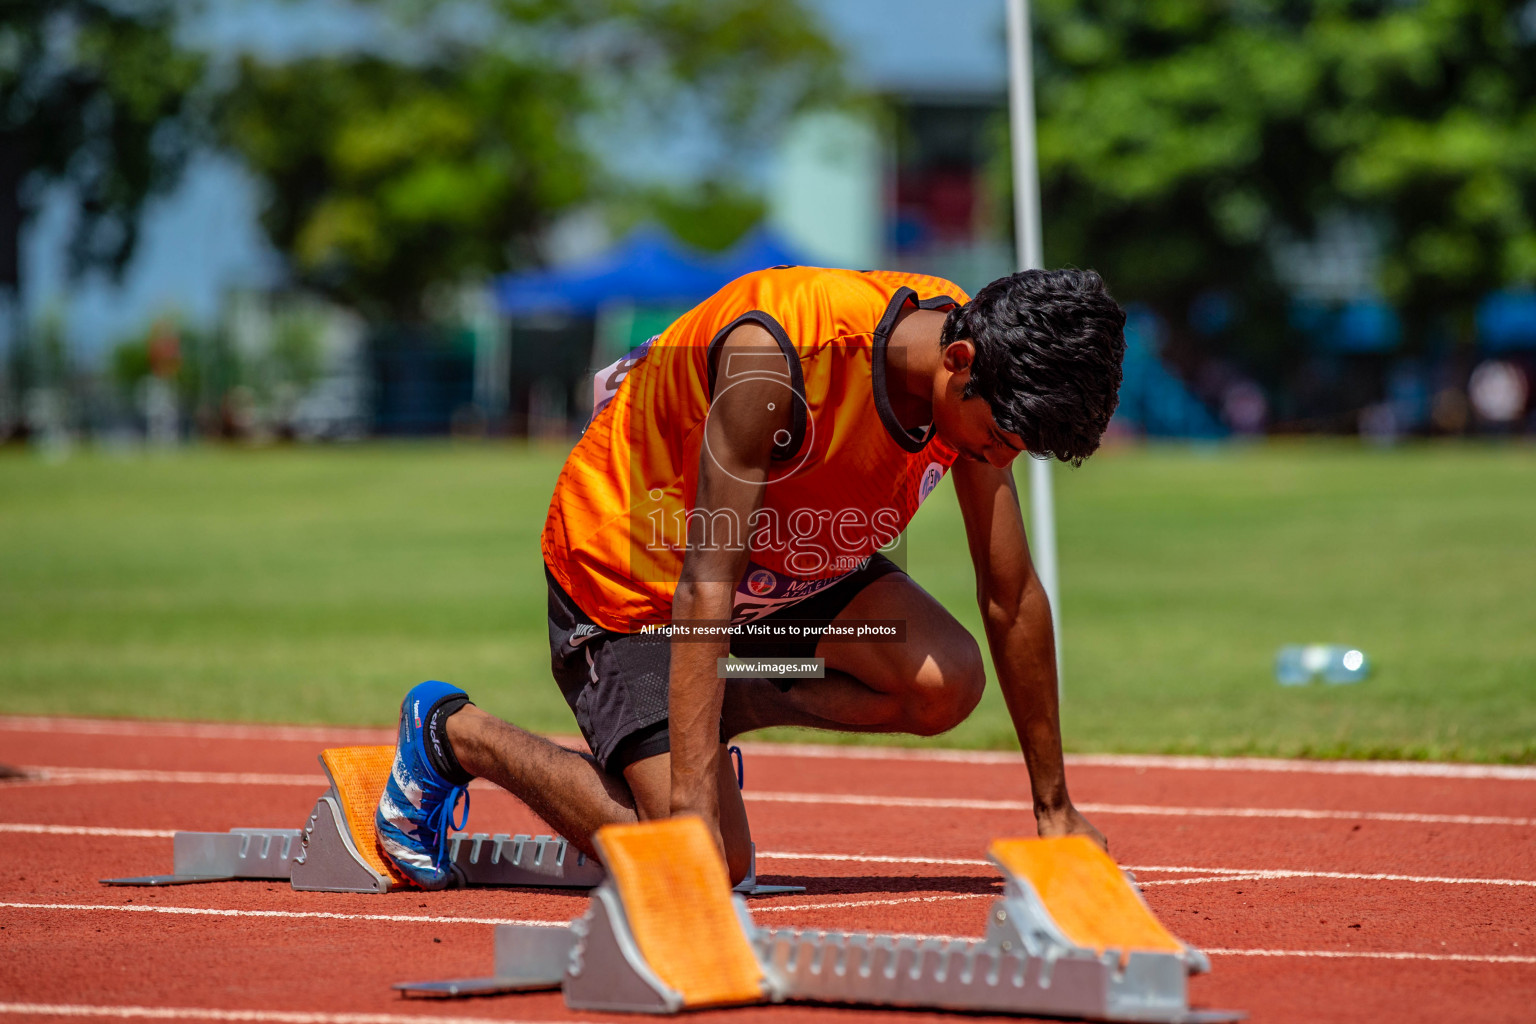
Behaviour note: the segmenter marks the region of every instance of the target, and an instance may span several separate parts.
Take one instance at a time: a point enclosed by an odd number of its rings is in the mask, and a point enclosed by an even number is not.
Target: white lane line
[[[755,853],[758,860],[784,860],[793,861],[909,865],[966,866],[995,867],[990,860],[975,858],[955,858],[846,854],[778,852],[760,850]]]
[[[244,910],[134,905],[100,905],[0,902],[0,908],[23,909],[130,912],[247,918],[311,919],[439,924],[508,924],[563,928],[569,926],[569,921],[428,916]],[[1315,958],[1353,958],[1530,964],[1536,964],[1536,957],[1526,956],[1323,950],[1280,950],[1207,948],[1203,951],[1211,955]],[[926,903],[993,897],[992,893],[977,893],[898,898],[886,900],[859,900],[812,904],[783,905],[754,907],[753,913]],[[0,1004],[0,1012],[25,1012],[3,1008],[25,1004]],[[412,1016],[409,1020],[429,1020]]]
[[[485,1024],[489,1019],[503,1024],[535,1024],[535,1022],[497,1017],[461,1017],[411,1014],[345,1013],[125,1005],[100,1005],[6,1002],[0,1004],[0,1013],[21,1015],[158,1020],[212,1020],[258,1024]],[[580,1022],[561,1019],[560,1024],[582,1024]],[[545,1020],[537,1024],[552,1024]]]
[[[0,833],[96,836],[131,838],[174,838],[174,830],[140,829],[84,826],[63,826],[21,823],[0,823]]]
[[[247,918],[304,919],[439,924],[525,925],[563,928],[569,926],[569,920],[541,920],[506,918],[446,916],[371,914],[352,914],[324,912],[208,908],[134,904],[105,904],[0,902],[0,908],[43,910],[146,913],[173,915]]]
[[[1257,868],[1239,868],[1180,866],[1152,865],[1138,865],[1136,866],[1123,866],[1125,870],[1136,872],[1167,873],[1198,873],[1243,875],[1252,874],[1271,869]]]
[[[1185,807],[1155,805],[1085,804],[1076,805],[1085,813],[1129,815],[1259,818],[1283,818],[1313,820],[1358,820],[1434,824],[1529,827],[1536,824],[1536,819],[1521,817],[1435,814],[1431,813],[1301,809],[1293,808],[1253,808]]]
[[[66,766],[23,766],[22,770],[30,776],[4,782],[1,786],[156,783],[161,784],[322,787],[328,789],[330,782],[323,774],[300,774],[188,771],[151,769],[122,769]],[[500,788],[485,779],[474,779],[469,786],[477,790],[494,790]]]
[[[880,906],[892,906],[917,903],[929,903],[982,898],[997,899],[999,892],[987,892],[983,893],[966,893],[874,899],[849,900],[810,904],[799,904],[787,905],[777,904],[764,906],[754,905],[751,909],[752,914],[794,911],[812,911],[828,909]]]
[[[1203,952],[1213,956],[1293,957],[1300,958],[1362,958],[1366,959],[1523,964],[1536,964],[1536,956],[1401,952],[1334,950],[1290,950],[1202,948]]]
[[[1524,879],[1448,876],[1426,876],[1386,873],[1343,872],[1322,870],[1142,865],[1127,865],[1124,869],[1136,873],[1194,874],[1212,876],[1193,879],[1139,881],[1140,885],[1190,884],[1223,881],[1269,880],[1292,878],[1311,878],[1432,884],[1468,884],[1536,888],[1536,880]],[[787,861],[936,866],[993,867],[991,862],[983,859],[911,857],[853,854],[818,854],[791,852],[757,851],[758,861]]]
[[[1189,771],[1293,773],[1419,778],[1495,779],[1536,782],[1536,766],[1397,761],[1326,761],[1272,758],[1121,754],[1066,754],[1067,766]],[[371,743],[392,743],[396,733],[391,727],[317,727],[0,715],[0,731],[148,737]],[[1016,752],[955,750],[951,749],[748,742],[739,745],[753,756],[841,760],[882,760],[1023,766],[1022,756]],[[564,745],[581,746],[579,737],[556,735],[549,738]]]
[[[1362,820],[1461,825],[1499,825],[1521,827],[1536,825],[1536,818],[1511,817],[1283,808],[1243,808],[1087,803],[1078,803],[1077,808],[1087,814],[1147,815],[1187,817],[1219,817],[1327,820]],[[1027,801],[948,798],[927,798],[839,794],[780,793],[748,791],[742,795],[749,802],[968,810],[999,812],[1033,812],[1033,804]]]
[[[1076,806],[1085,813],[1109,815],[1371,821],[1458,825],[1529,827],[1536,824],[1536,818],[1288,808],[1200,807],[1130,804],[1080,803]],[[44,784],[111,783],[210,784],[217,785],[326,786],[322,775],[164,771],[160,770],[26,766],[25,771],[37,773]],[[990,811],[995,812],[1033,812],[1033,804],[1027,801],[930,798],[823,793],[766,792],[749,790],[742,795],[750,802]],[[476,788],[494,788],[483,780],[476,780]],[[7,785],[36,784],[24,781]]]
[[[250,725],[215,723],[97,719],[41,716],[37,717],[0,715],[0,730],[21,732],[139,737],[350,743],[393,744],[396,738],[396,730],[388,727],[322,727]]]
[[[1536,964],[1536,956],[1488,954],[1425,953],[1398,951],[1241,949],[1207,948],[1202,947],[1200,951],[1213,956],[1235,956],[1291,958],[1340,959],[1370,959],[1396,961],[1424,961],[1505,964]],[[974,942],[978,937],[929,934],[898,933],[905,937],[949,942],[958,939]]]
[[[1196,882],[1267,880],[1302,878],[1399,882],[1426,884],[1466,884],[1514,887],[1536,887],[1536,880],[1520,879],[1441,876],[1424,876],[1384,873],[1366,873],[1304,870],[1268,869],[1176,868],[1133,867],[1128,869],[1135,872],[1180,871],[1208,873],[1215,876],[1206,878],[1144,881],[1140,885],[1192,884]]]
[[[1139,890],[1151,886],[1180,885],[1187,885],[1226,882],[1242,882],[1260,880],[1265,876],[1259,874],[1221,874],[1223,875],[1202,876],[1186,878],[1155,880],[1136,880],[1135,885]]]
[[[1325,761],[1271,758],[1120,754],[1065,754],[1066,766],[1189,771],[1288,773],[1418,778],[1495,779],[1518,781],[1536,781],[1536,766],[1397,761]],[[903,748],[748,742],[739,744],[745,752],[754,756],[844,760],[881,760],[935,762],[1023,767],[1022,755],[1016,752],[976,751],[929,748]]]
[[[21,786],[40,783],[54,785],[120,783],[197,784],[215,785],[328,787],[329,783],[323,774],[297,774],[187,771],[143,769],[121,769],[55,766],[24,766],[23,770],[36,777],[5,784]]]
[[[1536,819],[1521,817],[1435,814],[1431,813],[1301,809],[1293,808],[1252,808],[1182,807],[1155,805],[1086,804],[1077,805],[1085,813],[1132,815],[1261,818],[1287,818],[1311,820],[1359,820],[1435,824],[1529,827],[1536,824]]]
[[[1448,876],[1424,876],[1388,873],[1343,872],[1320,870],[1142,865],[1128,865],[1125,869],[1137,873],[1176,873],[1210,875],[1204,878],[1142,881],[1141,885],[1195,884],[1228,880],[1239,881],[1305,878],[1438,884],[1466,884],[1520,887],[1536,887],[1536,880],[1524,879]],[[771,861],[932,866],[995,867],[989,860],[974,858],[954,858],[764,851],[757,851],[758,861]],[[175,830],[141,829],[0,822],[0,833],[168,839],[174,837]]]
[[[1426,953],[1399,951],[1305,950],[1201,948],[1201,951],[1214,956],[1290,957],[1297,958],[1340,959],[1354,958],[1391,960],[1458,962],[1505,964],[1536,964],[1536,956],[1489,954]],[[962,936],[921,933],[894,933],[919,940],[936,940],[948,942],[957,940],[976,941],[977,936]],[[809,907],[788,909],[814,909]]]
[[[1138,755],[1068,755],[1064,757],[1068,766],[1190,771],[1293,773],[1408,778],[1442,778],[1479,780],[1536,781],[1536,766],[1436,763],[1432,762],[1374,761],[1314,761],[1258,758]]]
[[[569,926],[569,920],[545,920],[443,916],[364,914],[186,907],[151,905],[0,902],[0,908],[63,911],[154,913],[176,916],[205,916],[239,918],[307,919],[401,923],[501,925],[506,924],[564,928]],[[753,913],[883,906],[982,898],[996,898],[997,893],[963,893],[879,899],[844,900],[813,904],[753,906]]]

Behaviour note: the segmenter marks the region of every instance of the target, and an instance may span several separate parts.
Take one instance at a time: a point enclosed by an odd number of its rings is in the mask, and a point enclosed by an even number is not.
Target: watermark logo
[[[626,420],[631,454],[628,571],[635,577],[675,583],[677,556],[694,551],[749,552],[754,560],[743,575],[727,580],[737,591],[738,610],[803,599],[801,584],[821,586],[863,566],[877,553],[902,563],[905,527],[917,505],[940,484],[946,468],[938,461],[890,459],[879,442],[866,446],[856,430],[885,431],[873,415],[849,425],[850,437],[840,440],[833,436],[838,406],[813,411],[802,391],[802,367],[791,352],[765,347],[760,351],[726,351],[709,365],[712,392],[703,423],[692,428],[665,465],[648,465],[659,450],[654,435],[665,424],[653,415],[635,411]],[[654,346],[644,355],[646,379],[657,394],[699,375],[699,355],[695,349]],[[758,490],[758,504],[749,511],[698,491],[706,476],[727,495],[735,483]],[[842,359],[857,370],[858,353],[831,352],[819,358]],[[716,572],[730,561],[716,558],[699,571]],[[819,364],[812,364],[816,381],[826,376]],[[629,371],[617,365],[609,378]],[[696,480],[689,478],[693,467],[702,467]]]
[[[794,389],[787,356],[783,352],[772,353],[731,353],[725,358],[710,407],[711,419],[720,409],[761,402],[764,410],[781,418],[788,416],[791,422],[798,418],[804,425],[806,433],[797,452],[790,449],[794,438],[789,429],[775,429],[772,439],[778,463],[773,468],[767,483],[785,480],[797,473],[805,466],[816,446],[816,426],[805,398]],[[729,429],[717,429],[707,420],[702,436],[704,449],[717,469],[731,479],[746,483],[757,482],[743,479],[721,463],[712,446],[721,439],[715,435],[730,433]]]

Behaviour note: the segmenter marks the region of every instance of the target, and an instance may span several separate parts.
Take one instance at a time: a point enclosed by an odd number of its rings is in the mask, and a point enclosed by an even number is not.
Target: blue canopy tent
[[[593,259],[569,266],[500,277],[493,286],[499,308],[508,315],[553,312],[564,312],[576,315],[593,315],[608,302],[627,300],[663,303],[694,301],[716,289],[715,276],[669,235],[652,227],[635,231],[617,247]]]
[[[1479,304],[1476,321],[1480,343],[1484,350],[1491,353],[1502,353],[1520,350],[1536,350],[1536,291],[1509,289],[1490,294]]]
[[[807,265],[808,261],[790,247],[775,233],[768,229],[759,227],[748,234],[734,247],[725,253],[714,265],[725,275],[727,281],[745,274],[775,266],[796,265]]]
[[[1159,351],[1166,324],[1150,308],[1134,303],[1127,308],[1128,316],[1124,331],[1126,347],[1116,420],[1148,436],[1200,439],[1215,439],[1225,435],[1226,429],[1186,385],[1161,361]]]
[[[577,316],[594,316],[607,304],[621,302],[652,306],[691,306],[740,275],[776,265],[801,262],[787,246],[767,229],[757,228],[723,256],[713,257],[690,250],[661,229],[648,227],[636,230],[613,249],[593,259],[565,267],[503,276],[494,281],[493,292],[500,311],[511,316],[539,313],[565,313]]]
[[[545,416],[535,414],[535,393],[552,395],[557,419],[578,408],[588,374],[669,325],[676,317],[741,275],[777,265],[804,263],[787,245],[763,227],[752,231],[728,252],[715,256],[691,250],[662,229],[647,226],[632,233],[610,251],[573,265],[502,276],[491,284],[497,310],[513,322],[502,341],[511,345],[505,356],[505,383],[486,387],[504,386],[513,423],[526,415],[530,425]],[[491,367],[501,360],[487,358],[482,362]]]

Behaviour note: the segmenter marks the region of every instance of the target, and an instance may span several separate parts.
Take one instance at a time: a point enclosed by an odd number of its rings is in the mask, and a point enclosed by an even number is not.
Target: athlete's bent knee
[[[979,703],[985,686],[985,672],[979,649],[974,640],[967,635],[964,641],[955,643],[942,666],[930,661],[925,665],[911,703],[908,708],[909,731],[921,736],[934,736],[954,728],[970,716]]]

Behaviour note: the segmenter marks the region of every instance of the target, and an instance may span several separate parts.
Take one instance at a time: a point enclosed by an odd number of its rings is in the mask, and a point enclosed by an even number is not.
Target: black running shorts
[[[670,750],[667,727],[670,644],[665,636],[617,633],[598,628],[565,592],[547,570],[549,629],[552,671],[588,745],[606,771],[617,774],[630,764]],[[862,567],[805,600],[780,609],[758,621],[790,620],[831,623],[863,588],[883,576],[903,571],[885,555],[876,554]],[[731,654],[740,657],[814,658],[818,637],[796,642],[736,638],[730,645]]]

